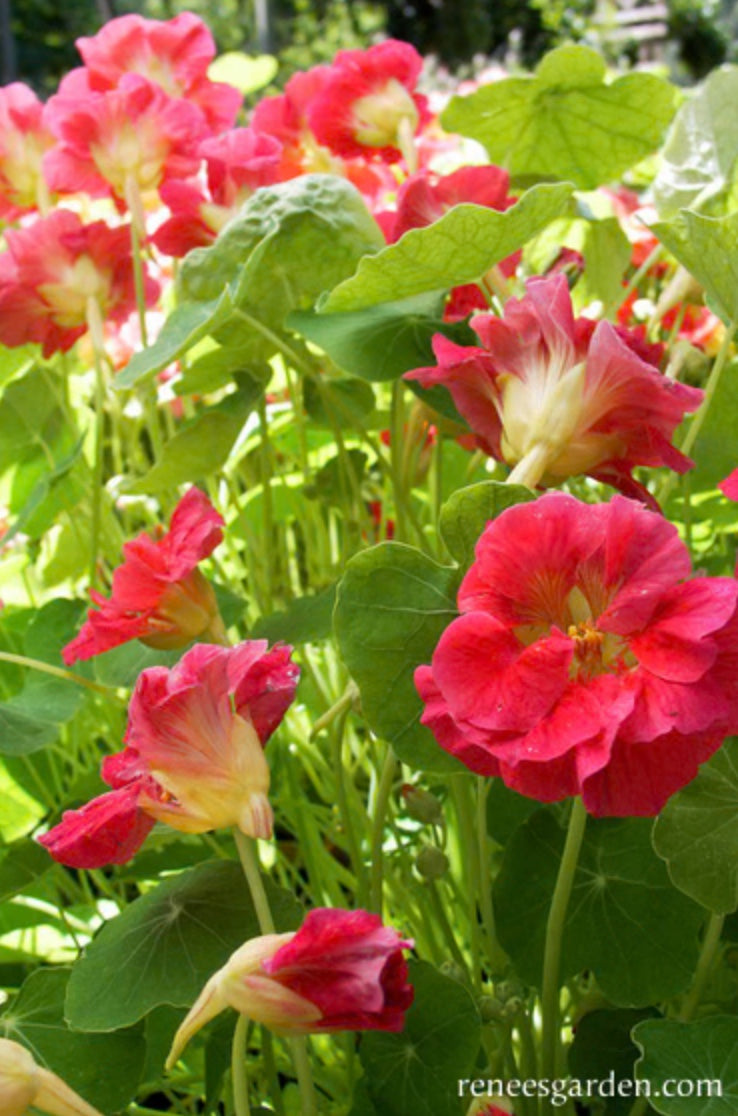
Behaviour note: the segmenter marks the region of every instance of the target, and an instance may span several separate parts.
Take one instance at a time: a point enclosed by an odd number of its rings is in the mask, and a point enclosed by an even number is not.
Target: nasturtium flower
[[[88,330],[90,323],[90,303],[94,304],[95,319],[122,322],[135,310],[136,303],[129,230],[123,227],[111,228],[102,220],[87,225],[72,211],[59,209],[27,226],[6,232],[7,251],[0,256],[0,342],[11,347],[36,342],[42,344],[44,356],[67,350]],[[146,275],[145,298],[151,302],[158,294],[158,285]]]
[[[517,792],[548,803],[579,794],[593,816],[656,815],[668,798],[694,777],[699,767],[738,726],[738,583],[734,578],[692,576],[689,553],[672,524],[636,502],[617,495],[609,504],[587,505],[564,493],[552,493],[506,510],[486,527],[477,544],[475,559],[457,593],[460,616],[445,629],[429,665],[418,667],[414,680],[425,705],[422,718],[441,746],[478,774],[499,777]]]
[[[484,347],[460,346],[437,334],[433,346],[438,366],[416,370],[406,375],[427,388],[440,384],[447,387],[483,451],[513,467],[510,480],[532,487],[557,483],[568,477],[585,473],[649,502],[648,492],[631,477],[635,466],[667,466],[682,474],[693,463],[670,443],[675,430],[685,416],[699,407],[703,392],[664,377],[651,362],[659,350],[645,345],[642,336],[604,322],[574,317],[566,276],[529,280],[525,297],[507,301],[502,319],[490,314],[477,314],[470,323]]]
[[[413,988],[407,982],[408,968],[402,951],[414,945],[383,924],[378,916],[362,910],[319,908],[309,912],[298,932],[266,935],[247,942],[234,953],[224,967],[211,977],[175,1036],[167,1064],[171,1068],[192,1036],[227,1006],[277,1032],[290,1035],[351,1030],[402,1031],[405,1013],[413,1001]]]
[[[199,147],[198,154],[205,163],[207,178],[206,183],[196,179],[165,182],[160,189],[160,197],[172,214],[150,238],[159,250],[171,256],[180,257],[195,247],[209,245],[256,189],[280,181],[281,144],[272,137],[249,128],[239,128],[205,140]]]
[[[54,1116],[100,1116],[99,1112],[85,1101],[55,1074],[44,1067],[38,1065],[29,1051],[17,1042],[6,1038],[0,1038],[0,1112],[5,1116],[22,1116],[31,1109]]]
[[[216,46],[210,30],[202,20],[191,12],[182,12],[170,20],[162,21],[145,18],[137,14],[127,14],[106,23],[95,36],[77,39],[76,45],[85,63],[84,70],[73,71],[77,76],[82,74],[90,90],[103,92],[116,87],[126,73],[139,74],[161,87],[169,97],[187,99],[199,108],[211,129],[217,132],[232,126],[242,102],[241,92],[228,84],[212,82],[208,77],[208,69],[216,54]]]
[[[200,490],[192,486],[180,500],[172,515],[169,530],[153,538],[145,531],[123,546],[124,562],[113,573],[111,598],[106,598],[95,590],[89,593],[96,607],[89,610],[84,625],[76,637],[63,648],[62,655],[66,665],[95,656],[131,640],[139,639],[150,647],[163,650],[180,648],[197,638],[225,639],[214,590],[198,568],[199,562],[208,557],[222,541],[223,519]]]
[[[50,187],[61,193],[85,192],[94,197],[111,195],[120,204],[135,210],[135,196],[142,197],[158,189],[164,180],[182,178],[195,173],[199,168],[198,145],[210,133],[199,110],[187,101],[168,97],[158,85],[139,75],[130,73],[124,75],[115,88],[102,92],[65,90],[63,82],[58,93],[50,98],[45,107],[44,121],[59,143],[44,156],[43,167]]]
[[[385,222],[389,242],[394,242],[410,229],[426,227],[439,219],[450,209],[459,204],[474,204],[504,212],[517,200],[509,195],[509,173],[502,168],[491,165],[481,166],[465,166],[447,175],[440,175],[424,169],[408,177],[399,188],[397,195],[396,210],[391,219],[389,213]]]
[[[43,105],[32,90],[22,83],[15,82],[0,88],[0,218],[7,221],[38,208],[45,207],[48,202],[46,183],[42,173],[42,156],[53,146],[54,138],[42,122]]]
[[[76,810],[66,812],[60,823],[39,839],[56,861],[79,869],[129,861],[157,820],[181,832],[196,833],[236,826],[249,837],[271,837],[273,817],[268,798],[270,775],[263,748],[293,700],[300,669],[291,660],[291,647],[279,646],[269,649],[266,641],[248,641],[232,647],[196,643],[173,668],[155,667],[142,671],[131,699],[124,750],[103,760],[101,777],[113,789]]]
[[[339,51],[330,67],[327,79],[309,107],[307,116],[312,131],[322,145],[344,158],[376,156],[387,162],[395,162],[404,156],[411,167],[414,162],[412,147],[415,135],[429,118],[426,98],[415,91],[423,63],[422,58],[410,44],[394,40],[387,40],[367,49]]]

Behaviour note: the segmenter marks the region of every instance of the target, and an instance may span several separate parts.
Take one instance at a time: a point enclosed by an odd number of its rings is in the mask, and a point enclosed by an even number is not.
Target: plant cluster
[[[82,60],[44,105],[19,82],[0,89],[0,494],[6,507],[0,554],[0,839],[0,1031],[0,1107],[7,1116],[185,1113],[369,1116],[543,1116],[550,1112],[701,1116],[709,1082],[727,1113],[735,1107],[738,794],[737,402],[736,68],[719,69],[689,99],[652,73],[610,74],[594,50],[565,45],[524,77],[495,72],[449,99],[418,89],[424,60],[410,44],[390,39],[297,74],[243,120],[239,90],[213,78],[214,40],[197,15],[158,21],[127,15],[77,43]],[[614,1090],[586,1095],[582,1083],[598,1079]],[[486,1097],[465,1086],[490,1081]]]

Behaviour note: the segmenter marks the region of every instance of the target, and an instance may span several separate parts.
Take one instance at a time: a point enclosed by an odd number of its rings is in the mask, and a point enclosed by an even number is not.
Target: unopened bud
[[[0,1039],[0,1111],[3,1116],[23,1116],[31,1106],[50,1116],[100,1116],[99,1112],[80,1097],[55,1074],[37,1064],[29,1051],[19,1044],[9,1039]]]
[[[478,1008],[482,1020],[484,1023],[498,1021],[504,1018],[505,1010],[505,1006],[500,1000],[493,996],[482,996],[478,1002]]]
[[[443,820],[442,805],[436,796],[423,788],[405,784],[401,791],[407,813],[411,818],[427,825],[440,825]]]
[[[418,854],[415,861],[415,866],[419,874],[425,879],[430,881],[439,879],[446,874],[449,868],[449,860],[442,850],[434,846],[425,846]]]

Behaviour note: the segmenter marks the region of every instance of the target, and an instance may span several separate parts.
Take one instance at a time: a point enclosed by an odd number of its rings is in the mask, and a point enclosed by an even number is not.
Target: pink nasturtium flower
[[[12,83],[0,88],[0,218],[7,221],[38,208],[45,209],[48,204],[48,191],[42,172],[42,157],[55,141],[42,122],[43,106],[32,90],[22,83]]]
[[[673,525],[636,502],[617,495],[609,504],[587,505],[561,492],[508,509],[486,527],[477,544],[475,560],[458,590],[460,614],[443,633],[429,665],[417,668],[414,681],[426,706],[421,721],[431,729],[440,745],[478,774],[497,776],[517,792],[547,803],[580,794],[588,811],[595,816],[655,816],[667,799],[695,776],[698,768],[738,726],[738,583],[734,578],[691,576],[690,556]]]
[[[123,546],[124,562],[113,573],[112,594],[109,600],[93,590],[90,595],[97,608],[91,609],[80,632],[61,652],[66,665],[95,656],[136,638],[156,649],[177,649],[202,636],[225,641],[214,590],[198,569],[198,563],[209,556],[222,541],[223,519],[200,490],[192,486],[180,500],[171,518],[169,530],[153,538],[145,531]]]
[[[365,50],[338,51],[327,79],[308,108],[308,122],[318,142],[344,158],[377,156],[386,162],[395,162],[404,156],[412,171],[417,163],[412,141],[418,131],[430,118],[425,97],[415,91],[423,63],[422,58],[410,44],[394,40],[387,40]]]
[[[271,934],[249,940],[233,954],[225,966],[211,977],[175,1036],[167,1064],[171,1069],[194,1034],[228,1006],[277,1032],[290,1035],[349,1030],[402,1031],[405,1013],[413,1001],[413,990],[407,981],[408,969],[402,950],[412,948],[413,942],[402,939],[394,929],[383,926],[380,917],[362,910],[319,908],[309,912],[298,932]]]
[[[206,140],[200,145],[198,153],[206,164],[207,184],[195,179],[165,182],[160,189],[160,197],[173,214],[156,230],[151,239],[158,249],[168,255],[180,257],[195,247],[209,245],[257,188],[280,181],[281,145],[276,139],[248,128],[239,128]]]
[[[164,180],[182,178],[195,173],[199,166],[198,145],[209,133],[201,113],[190,102],[169,98],[159,86],[136,74],[125,74],[115,88],[104,92],[69,90],[62,81],[59,92],[47,102],[43,119],[59,142],[44,158],[43,167],[50,187],[58,192],[71,194],[84,191],[94,197],[112,194],[119,205],[128,205],[140,225],[141,219],[139,198],[157,190]]]
[[[447,386],[457,407],[473,431],[480,449],[513,467],[509,480],[532,487],[557,483],[567,477],[586,473],[651,503],[648,493],[630,475],[635,466],[667,466],[682,474],[693,464],[670,443],[674,432],[686,413],[697,410],[703,396],[702,391],[665,378],[645,357],[651,357],[653,347],[644,348],[642,337],[602,321],[574,318],[567,280],[562,274],[551,278],[529,280],[525,298],[508,300],[502,319],[490,314],[476,315],[471,323],[483,347],[460,346],[437,334],[433,341],[438,366],[416,370],[406,375],[426,388],[439,384]]]
[[[5,233],[8,251],[0,255],[0,342],[12,348],[32,341],[42,344],[44,357],[69,349],[89,328],[91,321],[125,321],[136,307],[135,290],[128,228],[111,228],[100,220],[86,226],[72,211],[60,209],[28,226]],[[146,276],[145,295],[148,303],[158,296],[158,285]]]
[[[31,1107],[50,1116],[100,1116],[99,1112],[85,1101],[54,1073],[38,1065],[29,1051],[17,1042],[0,1037],[0,1112],[5,1116],[23,1116]]]
[[[106,23],[95,36],[77,39],[76,45],[85,63],[85,70],[74,71],[75,75],[83,73],[90,89],[101,92],[115,88],[126,73],[139,74],[156,84],[171,98],[184,98],[195,104],[203,114],[210,128],[217,132],[232,126],[242,102],[241,92],[228,84],[212,82],[208,77],[208,69],[216,54],[216,45],[206,24],[193,13],[184,12],[167,21],[148,19],[136,14],[125,15]]]
[[[39,839],[56,861],[79,869],[129,861],[157,820],[183,832],[196,833],[236,826],[249,837],[271,837],[273,816],[267,796],[270,778],[263,747],[280,722],[294,697],[299,671],[286,645],[269,650],[266,641],[247,641],[232,648],[196,643],[174,668],[154,667],[141,672],[131,700],[124,750],[103,760],[102,779],[113,789],[76,810],[66,812],[60,823]]]

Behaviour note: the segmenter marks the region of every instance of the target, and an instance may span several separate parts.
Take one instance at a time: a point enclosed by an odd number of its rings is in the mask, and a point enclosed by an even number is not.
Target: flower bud
[[[100,1116],[99,1112],[81,1098],[54,1073],[37,1065],[29,1051],[14,1041],[2,1038],[0,1042],[0,1111],[3,1116],[22,1116],[31,1106],[51,1116]]]
[[[404,784],[401,790],[407,814],[415,820],[427,825],[440,825],[443,820],[442,805],[436,796],[423,788],[409,784]]]
[[[426,880],[431,881],[436,880],[445,875],[449,867],[449,859],[439,847],[429,845],[421,849],[415,860],[415,866],[419,874]]]

